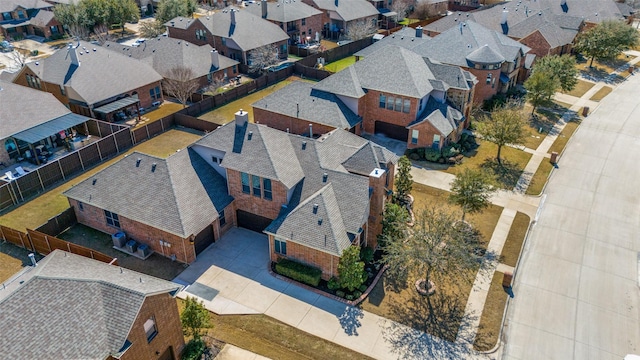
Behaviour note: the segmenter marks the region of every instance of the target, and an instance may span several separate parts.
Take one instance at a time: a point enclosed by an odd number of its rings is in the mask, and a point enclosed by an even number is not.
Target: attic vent
[[[152,172],[156,172],[155,171],[157,165],[157,163],[153,163],[151,169]]]
[[[96,52],[97,51],[96,48],[93,48],[93,51]]]
[[[94,178],[92,182],[92,185],[95,185],[97,181],[98,180]]]
[[[250,140],[252,139],[252,131],[249,131],[248,134],[247,139]]]
[[[136,161],[136,167],[140,167],[139,166],[141,162],[141,158],[138,158]]]
[[[307,143],[308,142],[304,141],[302,143],[302,150],[305,150],[306,148]]]
[[[323,173],[322,179],[323,183],[326,183],[328,179],[328,173],[324,172],[326,173]]]
[[[313,213],[316,214],[317,214],[318,208],[318,204],[313,204]]]
[[[322,217],[321,219],[320,217],[318,220],[318,225],[322,225],[323,221]]]

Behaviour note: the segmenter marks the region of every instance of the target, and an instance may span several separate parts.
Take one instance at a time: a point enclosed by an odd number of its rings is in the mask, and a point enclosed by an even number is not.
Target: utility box
[[[511,288],[512,286],[513,277],[513,273],[509,271],[510,272],[505,272],[503,275],[503,279],[502,286],[506,288]]]
[[[112,237],[113,245],[119,248],[122,248],[124,245],[125,247],[126,239],[126,234],[123,232],[118,232],[112,235]]]
[[[139,256],[145,257],[149,255],[151,250],[150,249],[148,245],[144,244],[140,244],[137,249],[137,252]]]
[[[134,240],[129,240],[126,244],[126,250],[131,253],[135,253],[137,250],[138,243]]]
[[[550,157],[550,161],[552,164],[556,164],[558,159],[558,153],[556,152],[552,152]]]

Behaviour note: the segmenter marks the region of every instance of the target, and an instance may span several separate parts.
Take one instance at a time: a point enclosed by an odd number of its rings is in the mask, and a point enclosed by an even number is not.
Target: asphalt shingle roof
[[[0,296],[0,334],[0,346],[4,357],[14,359],[52,358],[65,359],[104,359],[121,351],[126,342],[130,330],[146,297],[157,294],[178,292],[182,287],[177,284],[59,250],[55,250],[20,278],[25,283],[17,284],[15,290],[4,289]]]
[[[77,49],[64,48],[57,51],[50,56],[37,62],[27,63],[27,67],[43,80],[54,84],[67,86],[71,89],[68,93],[70,98],[84,102],[90,105],[134,90],[162,79],[161,75],[156,72],[152,67],[140,61],[96,45],[81,41],[73,46],[79,45]],[[80,66],[73,65],[69,51],[76,51]]]
[[[2,0],[0,3],[0,12],[12,12],[19,7],[26,9],[40,9],[53,7],[54,6],[42,0]]]
[[[192,149],[187,149],[178,152],[165,159],[135,152],[64,192],[65,196],[177,235],[184,238],[197,234],[218,217],[218,212],[226,207],[233,199],[228,194],[225,179]],[[139,158],[141,164],[135,166]],[[156,164],[154,172],[151,168]]]
[[[313,89],[313,85],[305,82],[295,81],[285,87],[275,92],[252,104],[254,108],[267,110],[271,112],[330,126],[335,128],[350,129],[362,120],[351,110],[334,94]]]
[[[321,15],[322,12],[300,1],[280,0],[276,2],[267,2],[267,19],[273,21],[282,22],[287,23],[285,22],[295,21],[308,18],[315,15]],[[262,2],[257,2],[255,3],[248,3],[243,9],[258,17],[262,17]]]
[[[458,126],[460,122],[464,120],[464,116],[461,112],[445,103],[441,103],[433,98],[429,98],[425,108],[417,120],[408,125],[408,129],[427,120],[431,124],[445,137],[452,133]]]
[[[12,135],[71,113],[70,110],[61,103],[50,93],[11,83],[0,81],[0,139],[4,139]]]
[[[44,27],[48,25],[50,21],[54,19],[54,15],[53,11],[41,10],[40,9],[37,13],[30,21],[31,24],[40,27]]]
[[[195,45],[183,40],[161,36],[154,39],[148,39],[138,47],[133,47],[111,42],[103,43],[103,47],[143,61],[151,66],[160,74],[166,78],[172,69],[179,66],[184,66],[191,69],[194,74],[194,78],[205,76],[212,72],[219,70],[228,68],[240,63],[223,55],[218,54],[219,62],[219,68],[212,67],[211,55],[212,47],[207,44],[200,46]]]
[[[379,12],[369,1],[363,0],[312,0],[318,9],[329,11],[334,11],[345,21],[350,21],[358,19],[365,18],[372,16],[377,16]]]
[[[375,42],[371,45],[364,48],[354,54],[355,56],[364,57],[368,56],[389,45],[395,45],[410,50],[424,43],[428,42],[431,38],[424,34],[420,37],[416,36],[418,30],[408,27],[406,27],[398,31]]]

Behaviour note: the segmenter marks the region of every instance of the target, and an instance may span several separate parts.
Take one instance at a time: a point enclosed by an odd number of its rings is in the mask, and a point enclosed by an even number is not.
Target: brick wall
[[[301,135],[309,133],[309,124],[313,124],[313,134],[324,134],[335,129],[332,127],[312,122],[302,119],[292,117],[272,112],[267,110],[254,108],[254,122],[265,125],[286,132],[288,128],[290,133]]]
[[[42,89],[34,88],[37,90],[41,90],[52,94],[62,103],[66,105],[70,104],[67,96],[61,93],[59,85],[54,84],[41,81]],[[29,85],[26,78],[26,75],[37,77],[35,73],[29,68],[25,66],[21,72],[17,75],[13,82],[20,85],[26,86],[28,87]]]
[[[533,49],[529,52],[534,54],[538,57],[543,57],[550,54],[551,49],[550,45],[544,37],[539,31],[535,31],[529,35],[519,40],[523,44]]]
[[[305,25],[302,25],[302,20],[297,20],[297,24],[302,34],[306,34],[308,36],[313,40],[315,40],[315,32],[321,33],[323,28],[323,21],[322,14],[318,14],[309,17],[305,19]],[[309,34],[309,30],[311,30],[311,34]]]
[[[172,38],[180,39],[185,40],[196,45],[203,45],[208,44],[215,48],[214,43],[213,35],[209,31],[200,21],[196,19],[192,25],[187,29],[182,29],[174,27],[168,26],[168,36]],[[196,30],[204,30],[206,35],[205,34],[205,39],[197,39],[195,33],[196,35]]]
[[[179,359],[181,351],[185,344],[176,299],[172,297],[167,293],[151,296],[146,298],[130,331],[127,338],[132,344],[130,348],[122,355],[121,360],[156,359],[168,349],[173,353],[173,359]],[[157,334],[149,343],[144,328],[144,324],[149,318],[154,318],[157,330]]]
[[[196,260],[195,248],[190,242],[190,238],[184,238],[161,230],[156,228],[127,218],[118,214],[121,227],[117,228],[107,224],[104,210],[84,203],[82,211],[77,201],[73,199],[69,199],[69,203],[74,209],[78,222],[85,225],[108,234],[113,234],[119,231],[124,231],[129,239],[133,239],[140,243],[147,244],[155,253],[169,257],[174,254],[179,262],[191,263]],[[160,240],[170,244],[172,246],[160,246]]]
[[[477,77],[478,81],[475,87],[474,100],[474,104],[481,104],[483,101],[488,99],[498,93],[501,86],[499,80],[500,73],[500,69],[492,70],[485,70],[470,68],[465,68],[470,72]],[[492,78],[492,82],[495,78],[495,83],[492,88],[492,84],[487,84],[486,81],[488,74],[491,74]]]
[[[269,235],[271,261],[276,262],[285,257],[294,260],[322,269],[322,277],[324,280],[328,280],[333,276],[338,276],[337,267],[339,260],[338,256],[333,255],[289,241],[286,243],[287,252],[286,256],[274,253],[275,239],[273,235]]]
[[[279,213],[282,205],[287,203],[287,191],[284,185],[278,181],[272,180],[272,200],[268,200],[249,194],[242,193],[242,185],[240,172],[231,169],[227,169],[227,181],[230,195],[234,197],[234,201],[236,209],[245,211],[271,219],[275,219]]]
[[[219,223],[219,219],[216,219],[213,225],[214,235],[214,239],[218,240],[228,231],[232,228],[237,226],[236,209],[235,202],[233,202],[224,209],[225,219],[226,222],[224,226],[220,227]]]
[[[151,107],[151,104],[155,101],[163,101],[162,95],[162,91],[160,92],[161,100],[155,100],[151,98],[149,91],[157,86],[161,86],[161,82],[157,81],[135,89],[128,93],[130,95],[137,91],[140,101],[140,106],[146,108]]]
[[[418,99],[414,98],[403,97],[403,99],[411,99],[410,113],[386,109],[379,108],[379,97],[381,92],[370,89],[364,97],[363,106],[359,106],[360,115],[363,117],[363,130],[368,133],[374,133],[376,120],[402,126],[406,126],[415,119],[419,101]],[[397,97],[393,94],[384,93],[388,98],[390,96]]]

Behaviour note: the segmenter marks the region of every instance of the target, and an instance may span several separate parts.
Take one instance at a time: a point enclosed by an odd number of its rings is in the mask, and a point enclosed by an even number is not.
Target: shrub
[[[367,287],[364,283],[363,285],[362,285],[358,288],[359,290],[360,291],[364,293],[366,291]]]
[[[454,156],[458,154],[460,152],[452,146],[447,146],[442,149],[442,156],[445,158],[449,158]]]
[[[415,161],[420,160],[420,157],[418,153],[417,152],[413,152],[408,156],[409,158],[410,159]]]
[[[339,291],[336,291],[336,295],[339,297],[344,298],[345,296],[345,292],[341,290],[337,290]]]
[[[275,269],[277,273],[317,288],[320,281],[322,273],[320,269],[287,259],[282,259],[276,264]]]
[[[327,286],[330,290],[335,290],[339,288],[340,287],[339,284],[338,279],[334,276],[328,281]]]
[[[353,293],[353,297],[356,299],[358,299],[362,294],[362,292],[357,290]]]
[[[370,263],[373,261],[374,255],[374,251],[373,249],[369,247],[364,247],[366,248],[363,248],[360,254],[360,259],[366,263]]]
[[[201,340],[197,340],[193,339],[186,344],[183,351],[181,358],[183,360],[193,360],[200,359],[206,347],[205,341]]]
[[[425,150],[425,158],[427,161],[436,162],[441,158],[441,154],[439,150],[435,149],[428,148],[426,149]]]
[[[346,297],[345,297],[347,300],[351,301],[355,298],[354,297],[353,295],[346,295]]]

